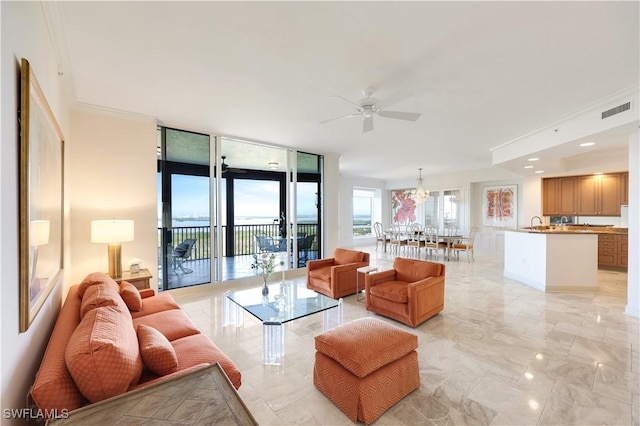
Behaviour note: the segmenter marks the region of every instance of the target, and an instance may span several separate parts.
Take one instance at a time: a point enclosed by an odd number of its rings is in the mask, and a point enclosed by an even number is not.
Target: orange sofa
[[[441,263],[397,257],[394,261],[393,269],[366,275],[365,279],[366,299],[366,309],[401,322],[412,327],[417,326],[444,309],[445,273],[445,265]]]
[[[169,380],[204,365],[218,362],[237,390],[241,384],[241,374],[233,361],[196,327],[169,293],[156,294],[152,289],[138,290],[131,284],[124,281],[119,284],[104,273],[89,274],[80,284],[71,287],[54,327],[41,364],[30,392],[33,402],[45,413],[68,411],[142,387],[161,381]]]
[[[336,248],[332,258],[328,258],[316,260],[311,260],[307,262],[307,288],[313,290],[335,299],[356,293],[357,281],[357,269],[364,266],[368,266],[370,257],[369,253],[360,251]]]

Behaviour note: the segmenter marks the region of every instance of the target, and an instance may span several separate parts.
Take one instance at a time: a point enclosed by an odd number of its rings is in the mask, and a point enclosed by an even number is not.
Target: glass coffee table
[[[263,326],[263,360],[265,365],[281,365],[285,351],[285,337],[284,324],[291,321],[317,313],[323,312],[323,330],[342,324],[343,310],[343,299],[335,300],[293,282],[269,284],[269,296],[262,296],[261,287],[257,287],[245,290],[226,292],[223,307],[223,326],[232,325],[239,326],[243,325],[244,311],[249,313],[262,322]]]

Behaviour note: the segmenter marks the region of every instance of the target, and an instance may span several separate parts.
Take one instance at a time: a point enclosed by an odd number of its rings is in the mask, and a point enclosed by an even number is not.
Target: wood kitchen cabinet
[[[543,179],[543,216],[560,215],[572,216],[577,214],[578,182],[576,177],[561,177],[557,178],[547,178]]]
[[[621,202],[620,197],[620,173],[614,174],[590,175],[577,177],[578,181],[578,197],[577,214],[583,216],[620,216],[620,206]]]
[[[620,174],[620,204],[623,205],[628,205],[629,203],[629,176],[628,172],[625,172]]]
[[[617,245],[618,253],[617,252],[618,258],[618,266],[626,268],[628,267],[628,235],[618,235]]]
[[[598,239],[598,266],[627,268],[628,260],[628,234],[599,234]]]

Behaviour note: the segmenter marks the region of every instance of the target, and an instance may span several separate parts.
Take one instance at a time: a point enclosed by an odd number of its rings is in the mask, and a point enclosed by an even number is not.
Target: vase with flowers
[[[262,295],[264,296],[268,295],[269,290],[267,284],[268,279],[270,275],[274,272],[277,265],[284,265],[284,261],[277,261],[278,258],[275,253],[270,253],[264,252],[260,254],[253,254],[254,261],[251,266],[253,270],[255,270],[256,275],[261,275],[263,280]]]

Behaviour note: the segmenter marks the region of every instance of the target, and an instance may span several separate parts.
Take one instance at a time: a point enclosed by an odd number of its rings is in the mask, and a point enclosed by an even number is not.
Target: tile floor
[[[639,320],[623,314],[626,303],[626,273],[599,271],[599,294],[545,294],[503,276],[502,257],[476,255],[475,263],[454,260],[447,262],[445,308],[441,313],[414,329],[389,321],[418,335],[421,387],[383,414],[375,425],[458,425],[469,424],[522,425],[640,425],[639,380]],[[322,314],[317,314],[287,324],[285,362],[283,366],[263,366],[261,360],[262,326],[247,313],[242,327],[222,327],[222,293],[229,287],[238,288],[241,284],[226,282],[172,291],[174,296],[200,328],[235,361],[243,374],[240,394],[260,425],[284,425],[299,424],[346,425],[352,422],[313,386],[314,336],[322,332]],[[344,320],[348,321],[365,316],[378,316],[367,311],[354,295],[345,298]],[[394,258],[371,247],[371,264],[383,269],[389,269]]]

